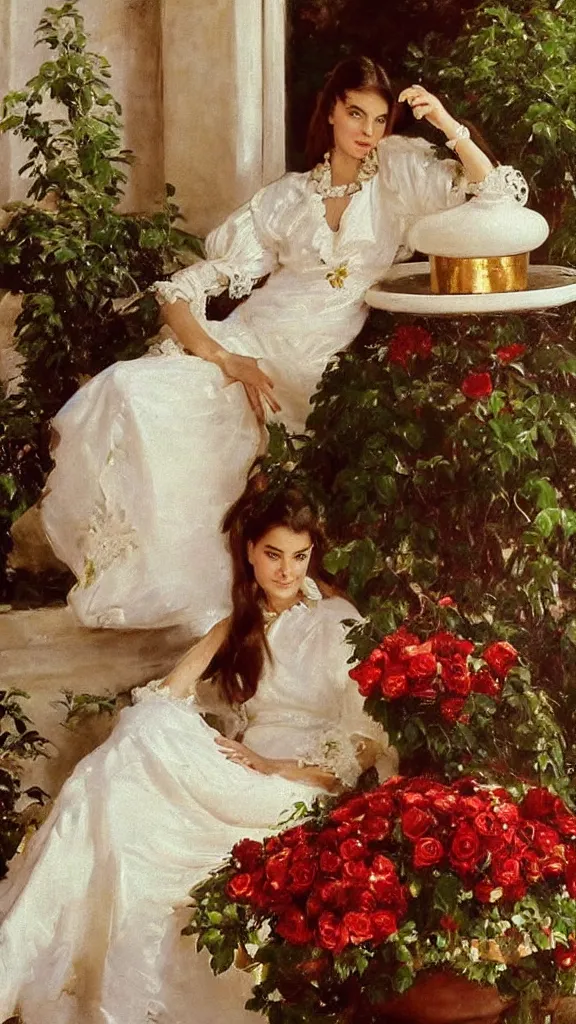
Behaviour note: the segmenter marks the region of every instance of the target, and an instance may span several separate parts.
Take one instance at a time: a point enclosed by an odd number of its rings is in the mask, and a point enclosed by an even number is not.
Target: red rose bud
[[[396,877],[396,869],[394,863],[387,857],[381,854],[377,854],[373,859],[371,866],[371,872],[373,877],[383,878]]]
[[[474,400],[489,396],[492,392],[493,388],[492,380],[490,374],[485,372],[474,372],[469,374],[464,380],[460,389],[466,398]]]
[[[474,890],[474,896],[479,902],[487,904],[495,902],[503,897],[502,887],[488,880],[483,880],[475,885]]]
[[[363,829],[364,836],[371,840],[383,841],[388,836],[391,830],[392,824],[390,820],[379,817],[370,817],[364,822]]]
[[[440,841],[433,837],[424,837],[415,842],[413,856],[413,865],[415,869],[419,869],[426,868],[438,863],[444,857],[444,850]]]
[[[519,343],[508,346],[499,348],[496,352],[496,356],[502,364],[507,364],[521,357],[526,351],[526,346]]]
[[[451,607],[455,606],[455,602],[451,596],[447,595],[439,599],[437,603],[439,607]]]
[[[311,942],[314,936],[307,924],[305,916],[302,911],[296,908],[291,908],[283,913],[280,917],[276,925],[276,932],[289,942],[295,945],[302,945]]]
[[[300,863],[293,865],[289,875],[288,886],[289,891],[300,894],[306,893],[311,887],[316,875],[316,867],[314,863]]]
[[[544,824],[538,823],[535,824],[534,845],[537,851],[547,856],[553,853],[560,842],[560,836],[556,830]]]
[[[335,953],[340,953],[344,949],[348,942],[348,934],[343,924],[337,916],[330,912],[325,912],[319,916],[317,927],[319,945],[323,948],[327,949]]]
[[[555,824],[562,835],[573,838],[576,837],[576,816],[564,810],[564,813],[555,813]]]
[[[511,857],[503,857],[499,855],[493,858],[491,868],[492,877],[496,885],[506,887],[515,885],[521,881],[521,868],[519,858]]]
[[[445,689],[451,693],[464,697],[468,695],[471,689],[471,678],[467,666],[466,660],[460,655],[455,655],[448,661],[442,661],[442,668],[441,677]]]
[[[320,886],[319,895],[323,903],[335,907],[343,907],[347,899],[349,887],[341,881],[330,881]]]
[[[500,641],[492,644],[485,650],[482,656],[484,660],[493,673],[501,677],[505,677],[513,666],[517,664],[519,659],[518,653],[512,645],[504,641]]]
[[[436,634],[431,638],[431,644],[433,652],[441,659],[446,659],[458,655],[465,660],[474,650],[474,644],[470,641],[464,639],[449,632],[444,631]]]
[[[368,868],[363,861],[355,860],[349,860],[344,862],[343,867],[343,878],[348,881],[359,883],[363,883],[368,880],[369,872]]]
[[[350,942],[355,945],[358,945],[369,940],[373,937],[373,928],[370,915],[362,912],[350,911],[344,915],[343,923],[348,932]]]
[[[386,816],[391,815],[395,808],[394,800],[389,793],[379,789],[377,789],[368,793],[366,798],[369,810],[376,815]]]

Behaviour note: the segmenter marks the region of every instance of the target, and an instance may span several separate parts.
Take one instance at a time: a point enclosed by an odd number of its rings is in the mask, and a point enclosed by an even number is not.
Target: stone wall
[[[126,146],[137,155],[126,193],[125,209],[150,210],[159,202],[165,180],[175,185],[187,229],[204,234],[264,183],[280,175],[284,168],[284,0],[80,0],[80,9],[85,18],[91,48],[105,55],[112,65],[112,89],[123,107]],[[20,87],[34,74],[43,55],[34,45],[34,31],[48,0],[0,0],[0,94]],[[0,203],[26,195],[26,183],[17,176],[25,155],[13,139],[0,138]]]

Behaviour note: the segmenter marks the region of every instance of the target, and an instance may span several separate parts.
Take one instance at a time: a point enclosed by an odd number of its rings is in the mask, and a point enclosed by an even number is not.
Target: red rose
[[[317,927],[319,944],[323,948],[327,949],[335,953],[340,953],[344,949],[348,942],[348,934],[346,929],[340,919],[334,914],[330,912],[325,912],[319,916]]]
[[[373,937],[373,928],[370,915],[362,912],[350,911],[344,915],[343,923],[348,932],[350,942],[355,945],[358,945],[369,940]]]
[[[347,800],[330,813],[330,820],[340,823],[345,823],[361,820],[366,811],[367,804],[365,796],[358,796]]]
[[[344,862],[343,869],[343,877],[345,880],[357,882],[365,882],[368,878],[368,869],[364,862],[359,860],[348,860]]]
[[[500,641],[492,644],[484,651],[482,657],[492,672],[501,677],[505,677],[513,666],[517,664],[519,658],[518,653],[512,645],[504,641]]]
[[[326,849],[321,853],[319,863],[322,871],[327,874],[337,874],[341,868],[342,862],[341,858],[334,851]]]
[[[574,838],[576,835],[576,815],[572,814],[565,810],[564,812],[555,814],[555,824],[562,835]]]
[[[381,854],[376,854],[373,859],[371,866],[371,872],[372,876],[380,878],[388,878],[391,876],[396,877],[396,869],[394,863],[387,857]]]
[[[232,850],[232,855],[242,871],[247,872],[253,871],[260,866],[263,856],[263,849],[261,843],[255,841],[250,839],[244,839],[235,844]]]
[[[465,697],[444,698],[440,703],[440,712],[443,718],[452,725],[458,722],[467,723],[470,717],[468,714],[462,714],[466,701]]]
[[[489,396],[492,392],[493,388],[492,380],[490,374],[486,372],[471,372],[463,381],[460,389],[466,398],[474,400]]]
[[[571,970],[576,964],[576,942],[570,938],[568,947],[556,946],[553,953],[556,966],[562,970]]]
[[[467,872],[473,869],[482,857],[482,849],[477,833],[467,825],[461,825],[454,834],[450,849],[450,861],[455,868]]]
[[[399,660],[407,647],[418,646],[420,642],[419,638],[413,634],[409,633],[403,625],[396,631],[383,639],[381,646],[386,652],[392,660]]]
[[[377,907],[377,902],[374,894],[366,890],[365,890],[360,893],[358,900],[358,906],[361,911],[370,913],[375,911]]]
[[[445,913],[440,919],[440,926],[444,929],[450,932],[457,932],[459,929],[459,923],[451,916]]]
[[[471,642],[455,635],[449,632],[444,631],[436,634],[431,638],[432,649],[437,656],[442,659],[451,658],[457,654],[465,660],[474,650],[475,645]]]
[[[404,899],[403,890],[397,877],[388,876],[370,880],[371,891],[379,905],[387,907],[397,907],[403,903]]]
[[[292,866],[289,877],[288,884],[289,891],[296,893],[306,893],[311,887],[316,875],[316,865],[312,862],[303,862]]]
[[[402,325],[396,328],[390,340],[388,347],[388,362],[402,366],[405,370],[413,356],[418,356],[422,358],[428,358],[432,349],[432,337],[425,329],[419,326]]]
[[[495,698],[499,696],[501,691],[501,683],[495,679],[487,668],[483,667],[477,672],[472,675],[471,683],[473,691],[479,693]]]
[[[282,832],[281,836],[283,846],[294,847],[307,850],[314,837],[306,826],[299,825]]]
[[[471,688],[471,680],[465,659],[459,655],[455,655],[450,660],[442,663],[442,670],[441,675],[445,688],[450,692],[462,696],[467,696]]]
[[[434,824],[436,824],[436,820],[430,812],[417,807],[413,807],[402,814],[401,823],[404,834],[408,839],[416,840],[425,835]]]
[[[404,696],[408,693],[408,682],[405,674],[398,673],[382,676],[380,686],[382,694],[388,700],[398,699]]]
[[[542,873],[545,878],[557,878],[563,875],[565,870],[565,859],[563,850],[560,846],[556,851],[542,862]]]
[[[516,343],[509,346],[503,347],[496,350],[496,356],[502,364],[507,364],[521,357],[526,351],[526,346],[520,343]]]
[[[357,684],[361,695],[365,697],[370,697],[378,686],[382,674],[381,669],[377,666],[363,661],[361,664],[353,668],[349,671],[349,675]]]
[[[489,880],[483,880],[475,885],[474,890],[474,895],[477,900],[482,903],[489,903],[497,901],[493,897],[498,889],[502,888]],[[497,894],[497,899],[501,899],[504,893],[501,892]]]
[[[319,891],[319,896],[323,903],[336,907],[343,907],[346,902],[348,894],[348,886],[341,881],[330,881],[320,886]]]
[[[437,603],[439,607],[450,607],[455,606],[455,602],[451,596],[447,595],[439,599]]]
[[[350,838],[343,841],[340,846],[340,852],[344,860],[351,860],[360,859],[366,855],[366,845],[358,839],[354,838]]]
[[[412,655],[409,659],[407,665],[407,675],[411,681],[429,680],[436,676],[438,667],[436,656],[431,653],[426,652]]]
[[[564,807],[562,801],[553,793],[545,787],[531,787],[524,797],[520,805],[521,812],[524,817],[529,818],[543,819],[555,814],[556,811]]]
[[[363,833],[368,839],[382,841],[389,835],[392,826],[390,821],[381,817],[370,817],[364,822],[363,829]]]
[[[526,881],[532,884],[539,881],[542,877],[541,859],[534,853],[530,851],[524,851],[522,854],[522,874]]]
[[[534,847],[540,852],[546,855],[551,854],[560,842],[560,837],[556,830],[542,823],[535,823]]]
[[[439,840],[433,837],[424,837],[415,842],[413,854],[413,865],[415,869],[419,869],[426,868],[438,863],[444,857],[444,850]]]
[[[480,835],[490,837],[496,835],[500,835],[502,831],[502,825],[491,811],[482,811],[475,816],[473,824],[475,829]]]
[[[520,862],[517,858],[509,857],[495,856],[492,861],[491,870],[492,876],[495,883],[500,886],[513,886],[521,881],[521,869]]]
[[[377,911],[372,916],[371,921],[373,932],[373,938],[375,942],[380,942],[384,941],[398,930],[398,925],[396,915],[389,911]]]
[[[321,897],[320,893],[313,891],[308,897],[306,901],[306,913],[309,919],[316,919],[325,909],[325,902]]]
[[[377,815],[388,816],[394,811],[394,801],[390,794],[381,790],[377,789],[367,794],[368,806],[371,812]]]
[[[291,857],[291,849],[285,849],[269,857],[265,866],[265,872],[267,880],[273,889],[279,890],[284,888],[287,881]]]
[[[507,802],[494,804],[493,812],[502,825],[507,825],[508,827],[515,826],[520,822],[520,815],[519,808],[514,804]],[[506,792],[506,796],[509,800],[509,796]]]
[[[233,876],[228,882],[226,886],[226,891],[231,900],[237,902],[249,901],[253,896],[255,889],[255,880],[253,874],[246,872],[241,872]]]
[[[295,945],[302,945],[311,942],[314,936],[307,924],[305,916],[302,911],[296,908],[290,908],[281,915],[276,925],[275,929],[277,933],[289,942]]]

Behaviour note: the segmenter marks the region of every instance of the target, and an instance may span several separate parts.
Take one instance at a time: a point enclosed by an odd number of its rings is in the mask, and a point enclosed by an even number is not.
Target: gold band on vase
[[[431,291],[436,294],[467,294],[508,292],[526,290],[528,281],[529,252],[511,256],[459,258],[455,257],[430,256],[431,283]]]

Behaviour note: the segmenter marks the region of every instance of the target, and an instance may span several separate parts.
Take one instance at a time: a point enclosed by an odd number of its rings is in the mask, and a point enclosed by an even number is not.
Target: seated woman
[[[381,728],[363,713],[363,701],[348,674],[351,654],[342,620],[360,618],[352,605],[340,596],[323,596],[317,582],[323,539],[316,514],[300,492],[289,490],[272,497],[251,492],[238,502],[226,518],[234,569],[231,617],[219,623],[187,654],[166,679],[135,691],[135,705],[122,711],[111,738],[81,762],[63,788],[50,815],[0,890],[0,1022],[19,1009],[27,1024],[243,1024],[254,1019],[241,1010],[249,981],[240,973],[213,980],[205,954],[196,954],[180,935],[189,890],[222,861],[237,840],[247,836],[260,840],[273,832],[298,800],[308,804],[319,794],[354,784],[362,769],[377,761],[383,778],[395,771],[395,757]],[[224,718],[227,739],[209,726],[201,715],[207,710]],[[195,688],[199,679],[209,698],[204,705]]]
[[[303,432],[311,398],[331,357],[351,344],[369,313],[364,301],[366,289],[382,278],[395,260],[406,258],[406,232],[415,218],[464,202],[471,182],[481,182],[493,168],[489,160],[437,99],[419,85],[405,90],[399,98],[438,129],[438,141],[449,141],[459,160],[439,160],[427,141],[392,135],[397,104],[384,69],[365,58],[351,58],[336,66],[320,95],[309,133],[310,172],[290,173],[264,188],[207,237],[206,258],[156,286],[163,316],[178,341],[163,342],[159,356],[114,364],[78,390],[53,421],[59,441],[43,507],[43,523],[57,555],[72,568],[78,580],[68,599],[81,623],[94,627],[145,628],[185,622],[202,635],[229,611],[230,562],[217,527],[226,509],[242,493],[249,468],[265,441],[263,419],[282,420],[294,432]],[[206,298],[228,289],[234,297],[250,297],[221,323],[205,319]],[[264,287],[252,291],[254,284],[268,274]]]

